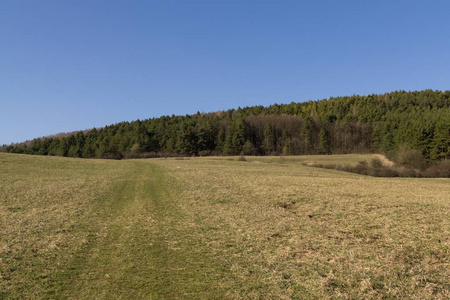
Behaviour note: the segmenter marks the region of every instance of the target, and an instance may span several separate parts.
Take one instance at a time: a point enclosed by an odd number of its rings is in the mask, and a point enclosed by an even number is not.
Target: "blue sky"
[[[104,126],[114,123],[174,114],[180,115],[256,105],[265,105],[313,100],[343,95],[381,93],[397,90],[449,89],[450,77],[450,1],[444,1],[218,1],[95,1],[2,0],[0,7],[0,144],[20,141],[50,134]]]

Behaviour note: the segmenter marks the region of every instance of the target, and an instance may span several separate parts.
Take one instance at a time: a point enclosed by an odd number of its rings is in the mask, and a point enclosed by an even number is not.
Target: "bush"
[[[374,169],[379,169],[383,168],[383,164],[381,160],[377,158],[373,158],[371,161],[371,167]]]
[[[404,168],[399,168],[397,170],[399,177],[421,177],[421,175],[420,171],[414,170],[416,169]]]
[[[247,161],[245,157],[246,156],[240,155],[242,156],[239,156],[237,160],[240,161]]]
[[[303,164],[309,166],[328,169],[332,169],[377,177],[422,177],[445,178],[450,178],[450,161],[446,160],[430,167],[424,171],[418,171],[420,170],[399,166],[384,166],[379,158],[374,158],[371,162],[370,166],[366,161],[360,161],[356,166],[346,165],[331,165],[317,164]]]
[[[378,177],[399,177],[399,173],[394,169],[387,167],[382,167],[376,171]]]
[[[368,167],[369,169],[368,162],[366,161],[361,161],[356,165],[358,166],[354,167],[354,172],[360,174],[367,175],[368,173]]]
[[[258,154],[258,152],[257,150],[250,141],[246,141],[243,146],[243,150],[242,150],[244,155],[253,155],[253,156]]]
[[[212,151],[210,150],[201,150],[203,151],[199,151],[198,155],[203,157],[204,156],[210,156],[212,155]]]
[[[423,172],[424,177],[433,177],[446,178],[450,178],[450,161],[448,160],[444,160],[439,163],[430,167]]]
[[[406,147],[401,147],[397,154],[396,161],[398,163],[406,167],[415,169],[420,170],[424,170],[426,169],[428,165],[427,161],[423,155],[419,150],[416,150],[410,149]]]

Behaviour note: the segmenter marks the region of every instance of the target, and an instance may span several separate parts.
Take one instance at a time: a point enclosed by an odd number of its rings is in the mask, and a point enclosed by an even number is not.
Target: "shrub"
[[[430,167],[423,172],[424,177],[435,177],[446,178],[450,178],[450,161],[448,160],[443,160],[437,164]]]
[[[379,169],[383,168],[383,164],[379,158],[373,158],[371,161],[371,167],[375,169]]]
[[[408,147],[401,147],[397,153],[396,162],[406,167],[415,169],[422,170],[426,169],[428,165],[427,161],[423,155],[419,150],[415,150],[407,148]]]
[[[247,161],[245,157],[246,156],[240,155],[242,156],[239,156],[237,160],[240,161]]]
[[[199,151],[198,155],[201,156],[211,156],[213,154],[211,150],[201,150],[203,151]]]
[[[250,141],[246,141],[243,146],[243,150],[242,150],[244,155],[257,155],[258,153],[257,149],[256,149]]]
[[[402,177],[421,177],[420,171],[414,170],[416,169],[404,168],[398,168],[397,171],[399,176]]]
[[[446,160],[430,167],[424,171],[418,171],[420,170],[399,166],[384,166],[379,158],[374,158],[371,162],[370,166],[366,161],[360,161],[356,166],[344,165],[336,165],[328,164],[330,165],[318,164],[304,164],[302,165],[328,169],[332,169],[377,177],[422,177],[445,178],[450,178],[450,161]]]
[[[355,168],[354,166],[354,172],[358,173],[359,174],[367,175],[368,173],[368,162],[366,161],[360,161]]]

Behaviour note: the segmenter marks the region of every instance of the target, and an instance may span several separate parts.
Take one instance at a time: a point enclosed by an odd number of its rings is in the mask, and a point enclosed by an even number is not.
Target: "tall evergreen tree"
[[[325,128],[322,128],[319,133],[319,139],[317,149],[317,153],[320,154],[329,154],[331,153],[330,148],[330,143],[328,133]]]

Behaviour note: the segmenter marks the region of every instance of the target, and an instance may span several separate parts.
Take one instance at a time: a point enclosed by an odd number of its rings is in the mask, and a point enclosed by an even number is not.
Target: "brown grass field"
[[[7,154],[0,153],[0,299],[309,299],[450,299],[450,179],[400,178],[376,178],[338,171],[308,167],[304,163],[356,164],[359,160],[370,160],[374,155],[271,157],[246,157],[244,162],[235,157],[189,158],[185,159],[91,160]]]

